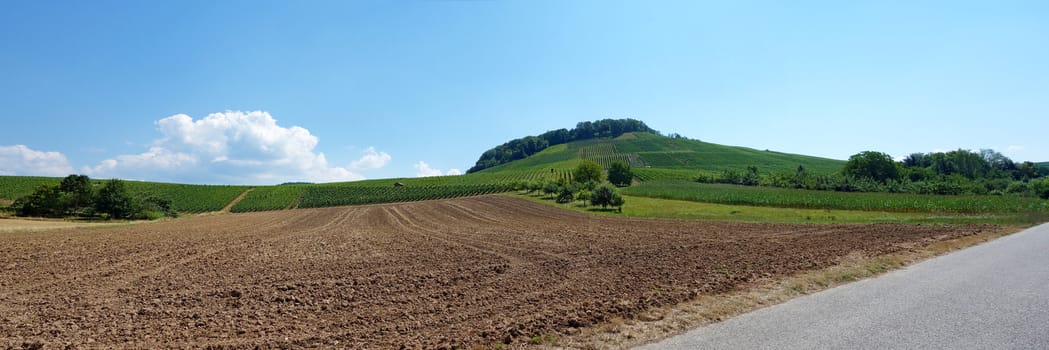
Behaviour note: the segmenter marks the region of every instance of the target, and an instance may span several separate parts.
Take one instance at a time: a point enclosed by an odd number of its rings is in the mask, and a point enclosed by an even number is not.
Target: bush
[[[603,208],[607,208],[608,206],[612,205],[613,197],[618,194],[616,190],[613,187],[606,184],[603,184],[595,189],[591,195],[591,204],[595,206],[599,205]]]
[[[1049,199],[1049,177],[1045,177],[1043,178],[1032,182],[1031,186],[1036,195],[1037,195],[1041,198],[1045,199]]]
[[[17,199],[12,205],[18,216],[53,217],[61,217],[65,215],[68,207],[68,200],[58,186],[51,184],[42,184],[30,195]]]
[[[558,203],[565,204],[570,203],[575,200],[575,194],[573,193],[573,189],[569,186],[565,186],[561,188],[555,201]]]

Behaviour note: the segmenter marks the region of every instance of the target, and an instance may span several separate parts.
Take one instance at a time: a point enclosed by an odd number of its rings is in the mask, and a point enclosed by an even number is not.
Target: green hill
[[[1049,172],[1049,162],[1042,162],[1038,163],[1034,163],[1037,164],[1035,165],[1043,169],[1047,172]]]
[[[620,160],[631,164],[642,179],[692,178],[702,172],[719,172],[725,170],[742,170],[749,166],[757,166],[761,172],[792,172],[802,165],[810,172],[827,174],[840,171],[845,161],[740,147],[728,146],[681,138],[673,138],[646,132],[624,133],[617,138],[592,139],[551,146],[529,157],[485,169],[477,173],[536,172],[571,168],[584,159],[596,161],[606,167],[614,160]]]

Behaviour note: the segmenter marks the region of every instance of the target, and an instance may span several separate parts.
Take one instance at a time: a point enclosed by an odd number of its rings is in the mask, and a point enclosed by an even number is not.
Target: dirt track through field
[[[878,255],[977,232],[988,228],[891,225],[843,225],[837,226],[719,223],[598,217],[562,210],[507,197],[491,196],[441,201],[199,217],[120,228],[7,233],[0,236],[0,348],[40,343],[50,346],[158,348],[223,347],[461,348],[507,342],[522,346],[532,336],[565,333],[617,317],[630,318],[649,308],[675,304],[701,295],[729,291],[757,279],[831,266],[849,254]]]

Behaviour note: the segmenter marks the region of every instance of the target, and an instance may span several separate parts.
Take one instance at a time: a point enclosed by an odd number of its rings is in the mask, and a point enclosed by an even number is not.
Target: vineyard
[[[618,152],[616,145],[610,142],[594,142],[579,149],[579,158],[586,160],[590,160],[602,165],[606,169],[610,167],[611,163],[615,161],[620,161],[630,165],[636,168],[641,168],[645,166],[645,162],[635,153],[622,153]]]
[[[701,174],[705,172],[689,169],[677,169],[655,168],[634,168],[632,171],[637,178],[642,181],[672,180],[693,181]]]
[[[184,184],[156,183],[132,181],[126,181],[127,190],[134,195],[142,197],[153,195],[171,200],[173,209],[180,212],[191,213],[211,212],[221,210],[238,196],[251,187],[245,186],[192,185]],[[95,181],[99,184],[103,181]]]
[[[124,181],[130,194],[143,197],[153,195],[171,200],[173,209],[180,212],[191,213],[207,212],[220,210],[235,198],[249,188],[248,186],[200,185],[130,181]],[[43,184],[59,185],[61,178],[20,176],[1,176],[0,181],[0,198],[12,200],[22,197],[31,193]],[[96,188],[102,185],[105,180],[93,179],[92,183]]]
[[[354,182],[309,185],[266,186],[256,188],[231,209],[232,213],[334,206],[402,202],[464,197],[511,191],[520,183],[536,181],[555,181],[559,179],[571,180],[572,169],[563,168],[546,171],[520,172],[483,173],[455,176],[369,180]]]
[[[31,193],[42,184],[46,184],[59,185],[61,178],[25,176],[0,176],[0,198],[13,200]]]
[[[244,212],[264,211],[289,209],[297,207],[302,198],[302,194],[309,185],[283,185],[279,186],[271,186],[257,187],[242,200],[231,208],[231,212],[237,213]]]
[[[622,190],[626,194],[646,197],[726,204],[775,207],[910,212],[973,213],[1003,212],[1016,213],[1030,213],[1034,215],[1049,215],[1049,202],[1035,198],[1010,196],[949,196],[883,193],[853,193],[728,185],[699,183],[686,181],[651,181]]]
[[[504,192],[513,190],[513,184],[509,182],[495,184],[454,185],[426,187],[371,187],[318,185],[306,187],[300,207],[309,208],[400,202],[443,199],[480,195]]]
[[[510,191],[520,183],[542,181],[571,180],[572,168],[553,168],[541,171],[520,171],[432,177],[370,180],[340,183],[283,185],[277,186],[227,186],[178,184],[132,181],[124,181],[130,194],[144,198],[150,196],[170,199],[174,210],[185,213],[195,213],[217,211],[222,209],[247,190],[252,189],[244,198],[229,210],[235,213],[289,209],[293,208],[401,202],[463,197]],[[61,178],[4,176],[0,180],[0,199],[7,203],[31,193],[42,184],[60,184]],[[93,183],[96,187],[101,185],[105,180],[93,179]]]

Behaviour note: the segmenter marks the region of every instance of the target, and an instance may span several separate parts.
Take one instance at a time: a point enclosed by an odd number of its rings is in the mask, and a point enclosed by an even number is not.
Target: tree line
[[[608,170],[608,177],[609,183],[604,183],[605,177],[605,172],[601,165],[589,160],[584,160],[573,170],[571,180],[560,178],[555,181],[544,180],[526,181],[519,182],[514,184],[514,189],[528,193],[535,193],[542,194],[558,203],[567,204],[578,201],[584,205],[599,206],[603,209],[612,207],[621,212],[625,200],[615,187],[620,186],[629,186],[633,179],[632,169],[629,165],[621,161],[613,161]]]
[[[176,217],[178,213],[171,207],[171,200],[153,195],[134,196],[129,193],[123,181],[118,179],[108,180],[99,184],[93,181],[87,175],[68,175],[58,185],[45,183],[40,185],[33,193],[18,199],[11,205],[17,216],[48,217],[52,218],[77,217],[112,219],[157,219],[165,216]]]
[[[913,153],[897,163],[889,154],[873,151],[865,151],[851,156],[839,174],[812,174],[801,165],[793,173],[775,173],[761,174],[756,166],[748,167],[745,171],[728,170],[712,175],[700,175],[696,180],[700,182],[820,190],[851,192],[885,192],[951,195],[971,194],[980,195],[1003,195],[1008,194],[1049,198],[1049,171],[1031,162],[1017,163],[998,152],[987,149],[977,152],[959,149],[951,152]]]
[[[628,118],[626,119],[605,119],[592,122],[579,122],[574,129],[560,129],[548,131],[537,136],[529,136],[509,141],[484,152],[474,166],[467,170],[467,173],[471,173],[516,160],[523,159],[539,152],[551,146],[575,141],[599,138],[607,138],[616,137],[629,132],[646,132],[659,133],[638,120]]]

